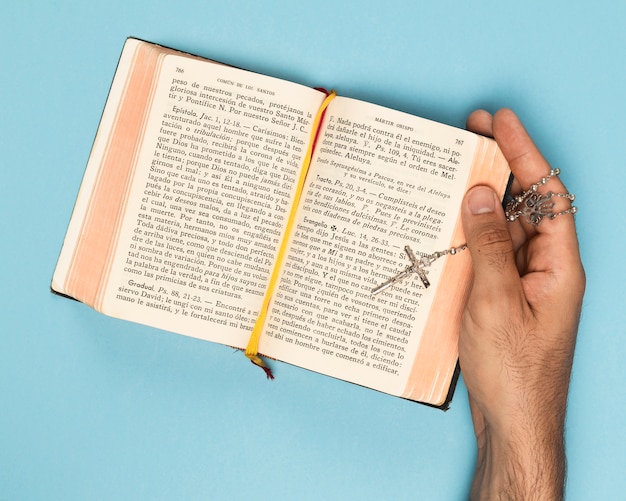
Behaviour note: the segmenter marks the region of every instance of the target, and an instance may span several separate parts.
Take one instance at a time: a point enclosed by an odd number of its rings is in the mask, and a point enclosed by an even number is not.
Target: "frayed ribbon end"
[[[246,355],[253,364],[261,368],[265,372],[267,379],[272,380],[274,380],[274,376],[272,372],[271,368],[266,365],[261,358],[256,355],[250,355],[246,354]]]

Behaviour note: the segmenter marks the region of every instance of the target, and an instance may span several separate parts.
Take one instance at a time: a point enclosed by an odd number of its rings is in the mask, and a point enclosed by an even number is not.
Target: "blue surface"
[[[309,2],[111,0],[103,2],[21,0],[4,5],[0,17],[1,66],[0,183],[1,258],[0,411],[0,500],[316,499],[464,500],[472,477],[475,448],[464,384],[460,382],[450,411],[445,413],[278,363],[272,384],[231,349],[108,318],[49,292],[49,284],[113,73],[125,38],[131,35],[309,85],[334,87],[341,93],[460,126],[473,108],[514,107],[572,192],[578,194],[578,226],[588,285],[574,366],[567,426],[569,465],[568,500],[623,499],[626,492],[624,362],[626,357],[624,159],[626,131],[626,3],[617,1],[437,2],[394,1]]]

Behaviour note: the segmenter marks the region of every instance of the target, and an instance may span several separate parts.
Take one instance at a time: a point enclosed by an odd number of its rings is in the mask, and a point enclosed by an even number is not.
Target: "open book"
[[[404,249],[408,243],[418,256],[464,244],[459,214],[463,194],[471,184],[489,184],[503,196],[510,172],[493,139],[344,96],[328,100],[326,92],[239,69],[135,39],[128,39],[121,55],[52,282],[53,291],[67,295],[111,316],[244,349],[266,300],[269,304],[259,340],[259,354],[387,393],[438,406],[446,403],[457,364],[457,342],[460,319],[471,282],[471,263],[468,251],[446,256],[429,267],[429,289],[413,276],[375,296],[370,291],[409,265]],[[313,154],[305,181],[301,173],[309,149]],[[272,274],[278,276],[271,299],[265,297]],[[284,239],[284,258],[276,265]]]

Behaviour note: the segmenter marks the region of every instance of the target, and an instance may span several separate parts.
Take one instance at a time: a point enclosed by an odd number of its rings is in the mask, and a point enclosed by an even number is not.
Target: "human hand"
[[[563,215],[552,220],[546,218],[539,226],[532,226],[521,219],[507,223],[500,201],[489,187],[474,187],[467,192],[462,209],[463,225],[474,268],[474,282],[464,314],[459,341],[460,365],[467,388],[478,449],[477,465],[472,490],[472,499],[560,499],[563,494],[565,467],[563,433],[568,387],[585,282],[572,215]],[[501,110],[493,116],[484,111],[474,112],[467,120],[468,129],[495,138],[515,177],[512,193],[522,192],[548,174],[550,167],[511,110]],[[558,177],[553,177],[538,191],[562,193],[567,191]],[[565,209],[570,202],[556,197],[555,213]]]

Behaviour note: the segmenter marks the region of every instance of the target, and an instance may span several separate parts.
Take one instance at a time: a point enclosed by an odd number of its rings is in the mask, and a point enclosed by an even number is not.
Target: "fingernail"
[[[495,210],[495,206],[496,200],[494,192],[490,188],[484,187],[477,187],[470,192],[468,198],[468,205],[472,214],[476,215],[488,213],[493,213]]]

